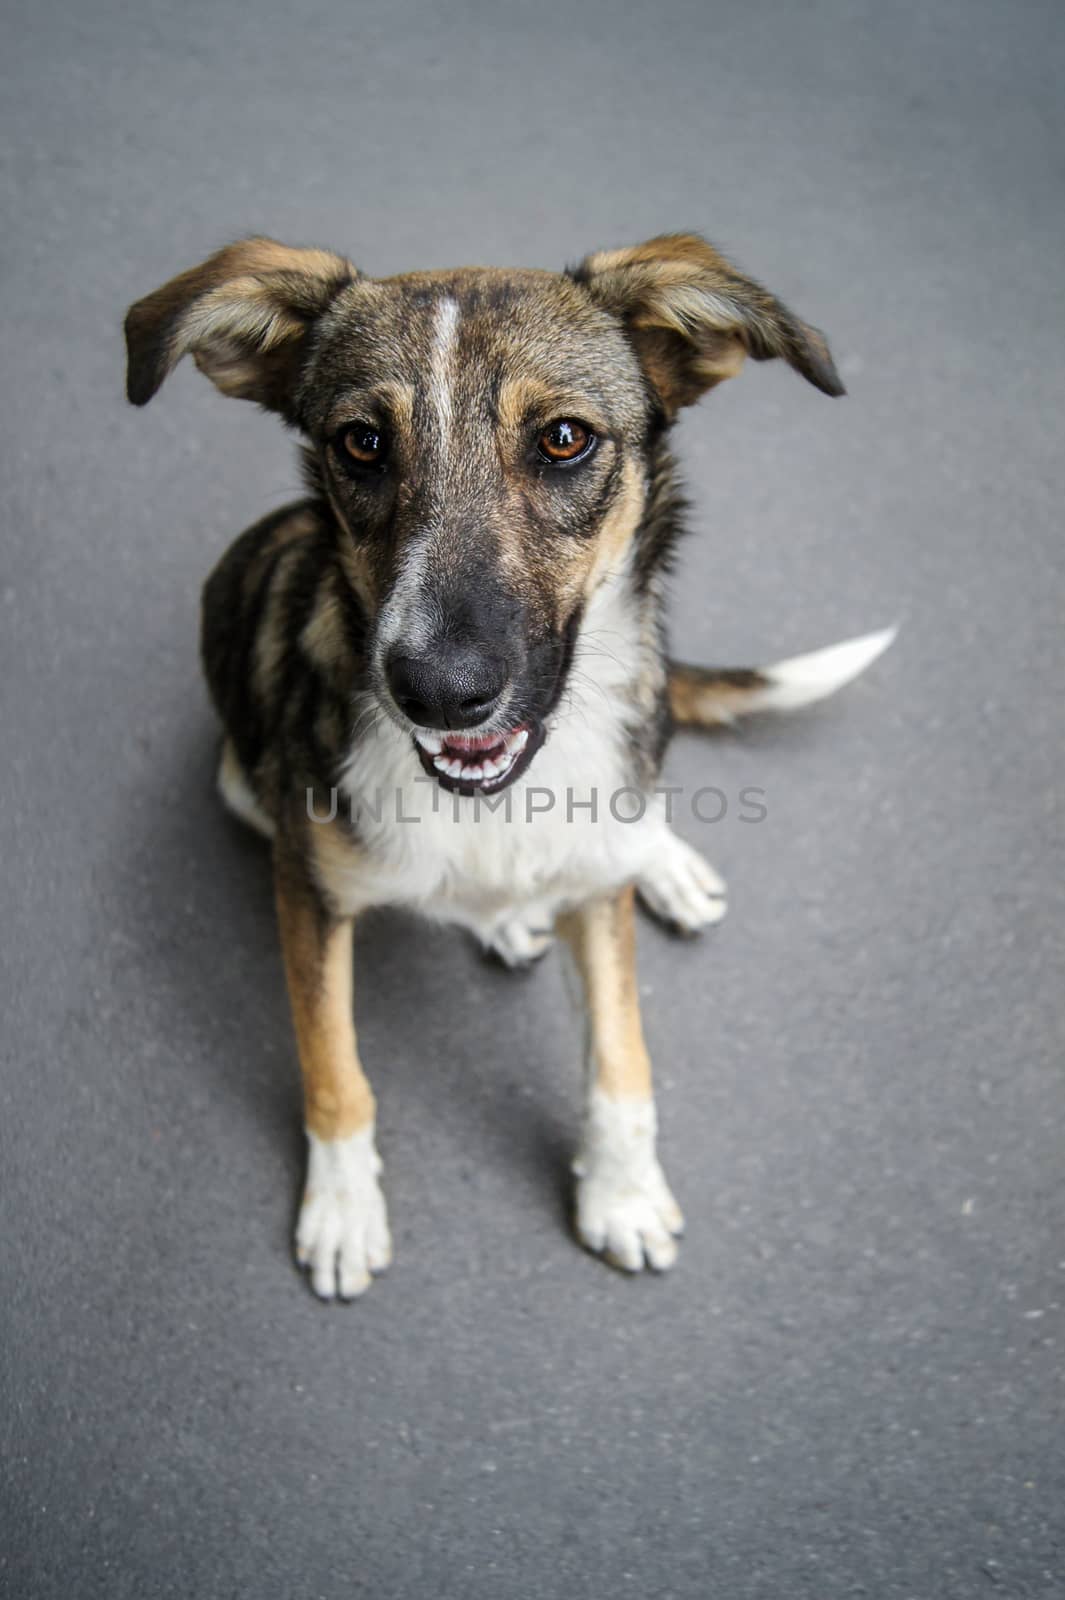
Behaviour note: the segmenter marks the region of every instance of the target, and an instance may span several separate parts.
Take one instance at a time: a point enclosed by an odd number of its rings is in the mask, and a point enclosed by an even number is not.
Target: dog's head
[[[126,320],[129,400],[144,405],[186,352],[224,393],[257,401],[300,429],[308,440],[342,532],[342,561],[368,620],[371,686],[388,713],[411,733],[424,766],[448,788],[491,792],[511,782],[533,757],[563,686],[583,610],[606,575],[624,568],[645,516],[650,463],[657,438],[676,412],[752,359],[782,358],[827,395],[843,391],[823,337],[696,236],[677,235],[591,256],[569,273],[465,269],[369,279],[338,255],[255,239],[232,245],[133,306]]]

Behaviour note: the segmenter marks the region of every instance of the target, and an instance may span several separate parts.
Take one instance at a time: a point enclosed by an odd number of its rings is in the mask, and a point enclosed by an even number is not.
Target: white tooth
[[[515,756],[523,749],[528,740],[528,730],[523,728],[519,730],[508,738],[506,742],[506,748],[509,753]]]
[[[456,758],[451,758],[444,769],[448,776],[458,779],[462,777],[463,771],[461,762]]]
[[[463,778],[469,781],[480,781],[483,775],[483,769],[481,765],[475,765],[464,768],[462,774]]]
[[[507,753],[494,764],[496,770],[492,776],[492,781],[497,781],[503,778],[510,770],[514,763],[514,758]]]
[[[417,730],[414,736],[417,742],[429,753],[435,755],[440,753],[443,748],[443,740],[440,734],[431,730]]]
[[[488,779],[492,779],[499,775],[500,768],[493,760],[485,760],[482,764],[482,772],[484,777]]]
[[[447,771],[449,760],[446,756],[441,754],[434,757],[433,765],[436,770],[443,772]]]

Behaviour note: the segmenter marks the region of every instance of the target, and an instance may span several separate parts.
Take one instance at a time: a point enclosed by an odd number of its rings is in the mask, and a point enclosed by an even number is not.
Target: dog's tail
[[[826,698],[861,674],[895,640],[896,626],[757,669],[725,669],[703,668],[670,662],[668,684],[673,720],[679,725],[705,728],[732,724],[740,716],[766,711],[788,711]]]

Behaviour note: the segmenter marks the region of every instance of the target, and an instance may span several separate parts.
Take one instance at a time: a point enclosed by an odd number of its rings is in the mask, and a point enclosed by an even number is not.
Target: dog
[[[726,887],[710,865],[672,831],[657,776],[673,726],[714,727],[750,712],[787,709],[823,698],[857,675],[891,642],[890,629],[761,670],[715,671],[670,662],[664,642],[664,588],[684,510],[668,440],[677,413],[752,360],[781,359],[828,397],[845,392],[823,336],[696,235],[678,234],[592,255],[568,271],[460,269],[372,279],[335,253],[252,238],[228,246],[132,306],[126,318],[129,401],[143,407],[186,353],[224,394],[255,401],[302,434],[307,496],[243,532],[207,579],[202,604],[202,662],[224,733],[218,788],[231,811],[271,839],[280,935],[304,1089],[308,1162],[295,1251],[321,1299],[358,1297],[392,1259],[371,1088],[359,1061],[353,1020],[352,921],[368,907],[401,906],[464,926],[505,962],[516,967],[543,955],[557,930],[577,958],[587,1010],[587,1095],[576,1171],[575,1230],[584,1246],[629,1272],[672,1266],[684,1220],[658,1160],[651,1068],[641,1026],[635,965],[634,896],[673,927],[694,934],[723,916]]]

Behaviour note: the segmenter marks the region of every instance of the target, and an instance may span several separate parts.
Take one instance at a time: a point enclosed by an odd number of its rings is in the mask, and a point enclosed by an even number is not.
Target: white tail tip
[[[898,625],[848,640],[826,648],[778,662],[761,670],[770,681],[766,688],[758,692],[757,703],[750,706],[752,710],[788,710],[816,702],[831,695],[865,671],[893,643],[898,631]]]

